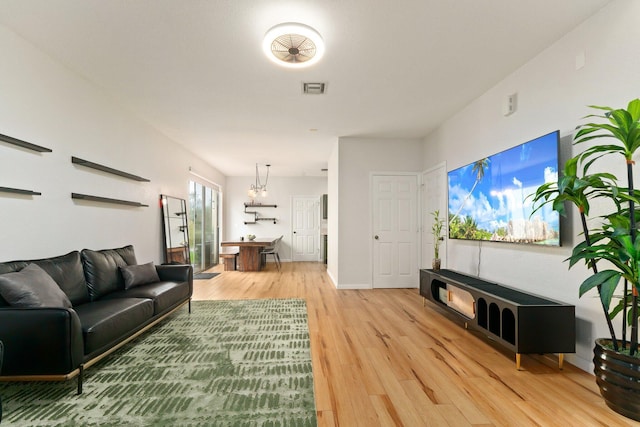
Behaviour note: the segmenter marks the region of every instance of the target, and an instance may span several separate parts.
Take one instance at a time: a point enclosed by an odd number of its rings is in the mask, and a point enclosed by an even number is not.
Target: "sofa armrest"
[[[180,264],[178,265],[156,265],[155,267],[161,281],[188,282],[191,284],[193,283],[193,270],[192,265]]]
[[[161,281],[188,282],[189,290],[189,299],[193,293],[193,266],[186,264],[181,264],[179,265],[156,265],[156,270]],[[191,311],[191,307],[189,304],[189,311]]]
[[[78,368],[83,361],[83,341],[82,330],[78,316],[73,309],[61,308],[27,308],[1,307],[0,312],[0,339],[4,344],[4,358],[1,376],[42,375],[62,375],[67,374]]]

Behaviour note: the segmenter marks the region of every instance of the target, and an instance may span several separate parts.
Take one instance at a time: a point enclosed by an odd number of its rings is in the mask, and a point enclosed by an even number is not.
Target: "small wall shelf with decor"
[[[18,147],[25,148],[34,151],[42,153],[47,152],[52,152],[52,150],[48,148],[34,144],[6,135],[0,134],[0,141],[2,141]]]
[[[72,199],[105,203],[122,205],[136,207],[148,207],[148,205],[133,201],[123,200],[90,195],[83,194],[77,193],[71,193],[71,197]]]
[[[469,327],[484,334],[492,340],[516,353],[516,368],[520,369],[521,354],[559,353],[559,366],[562,370],[564,353],[574,353],[576,336],[575,306],[562,303],[453,271],[444,269],[436,271],[424,268],[420,273],[420,294],[440,307],[462,318],[465,324],[465,328]]]
[[[245,225],[250,224],[255,224],[259,221],[272,221],[275,225],[277,222],[277,218],[273,217],[260,217],[259,212],[255,211],[248,211],[247,208],[253,208],[251,209],[260,208],[277,208],[276,204],[247,203],[244,203],[244,213],[254,215],[253,221],[245,221],[244,223]]]
[[[24,195],[41,195],[41,192],[38,192],[30,190],[21,189],[6,187],[0,187],[0,192]]]
[[[71,163],[97,170],[115,175],[122,177],[140,182],[150,182],[150,180],[130,173],[125,172],[106,166],[93,162],[73,156],[71,158]]]

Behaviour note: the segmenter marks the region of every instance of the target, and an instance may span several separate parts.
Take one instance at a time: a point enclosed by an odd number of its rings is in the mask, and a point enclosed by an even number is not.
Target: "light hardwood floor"
[[[565,362],[565,370],[559,371],[556,356],[523,355],[521,371],[515,369],[514,355],[489,342],[478,334],[464,329],[462,322],[445,314],[428,302],[425,307],[417,289],[353,290],[338,290],[331,284],[324,265],[319,263],[284,263],[281,273],[270,263],[264,271],[254,273],[224,272],[220,265],[212,270],[223,273],[212,280],[195,280],[194,299],[234,299],[301,298],[307,301],[318,422],[319,426],[619,426],[640,425],[609,410],[601,399],[593,376]]]

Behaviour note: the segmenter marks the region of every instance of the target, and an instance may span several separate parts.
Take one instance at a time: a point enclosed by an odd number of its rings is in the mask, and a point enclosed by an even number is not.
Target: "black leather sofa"
[[[2,341],[0,341],[0,374],[2,370],[2,365],[3,359],[4,349]],[[0,424],[2,420],[2,404],[1,395],[0,397]]]
[[[27,261],[0,262],[0,339],[4,344],[4,359],[0,380],[18,381],[41,380],[65,380],[78,377],[78,395],[82,392],[82,371],[95,363],[184,305],[188,304],[190,313],[193,288],[193,271],[191,265],[138,265],[132,245],[121,248],[95,251],[86,249],[51,258]],[[60,288],[56,290],[50,279]]]

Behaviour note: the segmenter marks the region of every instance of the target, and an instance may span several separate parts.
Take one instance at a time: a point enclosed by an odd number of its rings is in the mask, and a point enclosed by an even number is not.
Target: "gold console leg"
[[[520,370],[521,362],[521,355],[520,353],[516,353],[516,369],[519,370]]]
[[[564,359],[564,355],[563,353],[559,353],[558,358],[559,369],[562,370],[563,368]]]
[[[422,298],[423,307],[426,306],[426,299],[427,298],[423,297]]]

